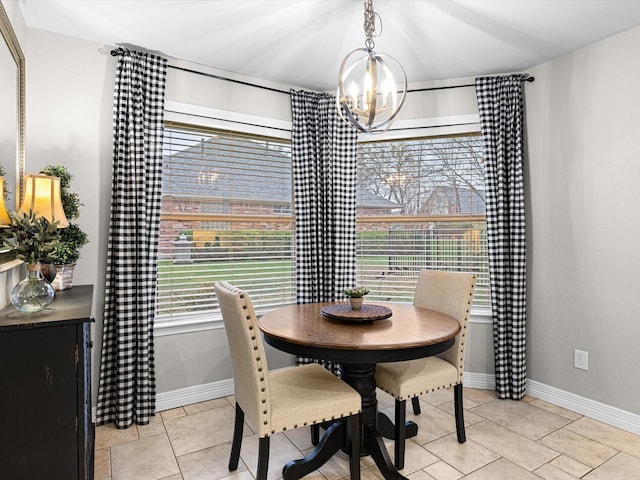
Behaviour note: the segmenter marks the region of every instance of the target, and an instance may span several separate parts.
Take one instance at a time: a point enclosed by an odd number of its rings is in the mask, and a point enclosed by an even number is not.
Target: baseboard
[[[630,412],[568,392],[562,390],[533,380],[527,380],[527,393],[532,396],[539,399],[581,414],[610,425],[638,435],[640,435],[640,415]]]
[[[640,415],[636,414],[611,406],[531,380],[527,380],[527,394],[536,398],[589,417],[607,424],[635,434],[640,435]],[[222,397],[233,395],[233,378],[221,381],[199,385],[166,392],[158,393],[156,397],[156,410],[161,411]],[[465,372],[463,382],[466,387],[490,390],[495,390],[495,378],[493,374]],[[95,407],[94,406],[93,416],[95,422]]]
[[[156,394],[156,412],[168,410],[191,404],[210,400],[227,396],[234,394],[234,390],[233,379],[226,380],[198,385]],[[92,417],[94,424],[96,420],[96,407],[92,407]]]
[[[465,371],[463,375],[463,385],[466,387],[489,390],[495,390],[495,377],[493,374],[489,374],[470,372]]]
[[[562,390],[533,380],[528,379],[526,393],[536,398],[567,409],[629,432],[640,435],[640,415],[636,414]],[[491,374],[465,372],[463,382],[466,387],[495,390],[495,376]]]
[[[233,378],[219,381],[180,389],[156,394],[156,411],[162,411],[186,405],[228,396],[234,394],[234,389]]]

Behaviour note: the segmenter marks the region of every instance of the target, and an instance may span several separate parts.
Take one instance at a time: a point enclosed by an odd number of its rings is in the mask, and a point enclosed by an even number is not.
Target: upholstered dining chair
[[[259,438],[258,459],[256,480],[267,480],[270,437],[278,432],[346,417],[348,442],[352,452],[360,452],[360,423],[361,401],[360,394],[320,365],[314,364],[284,368],[269,373],[265,352],[254,309],[248,293],[220,280],[214,284],[217,299],[221,310],[228,339],[234,375],[234,386],[236,406],[234,431],[229,466],[230,472],[238,468],[245,418]],[[350,455],[351,480],[360,480],[359,453]]]
[[[463,386],[464,350],[467,338],[467,328],[476,282],[476,276],[472,274],[447,272],[432,270],[421,270],[415,290],[413,304],[445,313],[455,318],[460,324],[461,330],[455,339],[454,345],[439,355],[414,360],[377,364],[376,381],[378,387],[395,398],[394,460],[397,469],[403,469],[404,463],[406,432],[406,400],[411,397],[415,415],[420,413],[419,396],[436,390],[454,387],[454,403],[457,437],[459,443],[464,443],[466,439],[463,410]]]

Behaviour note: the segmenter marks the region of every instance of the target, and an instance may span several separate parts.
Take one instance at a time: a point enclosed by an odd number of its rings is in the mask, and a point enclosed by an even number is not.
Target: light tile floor
[[[406,417],[419,424],[419,434],[407,442],[404,475],[413,480],[540,480],[640,480],[640,437],[592,419],[530,397],[520,401],[498,400],[492,391],[466,388],[464,392],[467,442],[461,445],[456,441],[452,391],[440,391],[421,397],[422,415],[414,416],[409,404]],[[149,425],[117,430],[112,425],[97,427],[96,432],[95,480],[253,480],[255,476],[258,440],[247,425],[237,472],[229,472],[227,468],[234,420],[234,398],[228,397],[161,412]],[[280,479],[284,463],[304,456],[312,450],[308,427],[275,435],[271,441],[269,480]],[[347,456],[340,452],[320,469],[304,478],[312,480],[335,480],[349,477]],[[362,458],[362,480],[380,480],[382,476],[369,457]],[[380,391],[378,397],[380,408],[393,418],[393,399]],[[388,440],[387,447],[393,459],[393,444]]]

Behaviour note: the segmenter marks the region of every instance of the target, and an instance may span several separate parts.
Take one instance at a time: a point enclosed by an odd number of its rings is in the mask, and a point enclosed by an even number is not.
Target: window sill
[[[491,310],[487,308],[480,308],[476,309],[472,309],[469,322],[475,324],[492,324],[493,322]]]
[[[198,332],[202,331],[224,329],[224,323],[219,313],[209,314],[190,315],[186,315],[165,320],[156,320],[154,327],[154,335],[158,337]],[[471,312],[470,323],[475,324],[492,324],[492,319],[490,310],[486,309],[475,309]],[[268,310],[256,312],[258,316],[264,314]]]
[[[222,318],[220,314],[216,314],[206,313],[208,314],[186,315],[169,319],[156,319],[154,326],[154,336],[157,337],[184,334],[210,330],[223,329],[224,325]]]

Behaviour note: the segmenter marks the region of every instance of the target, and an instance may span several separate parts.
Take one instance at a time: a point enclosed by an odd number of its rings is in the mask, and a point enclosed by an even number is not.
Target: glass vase
[[[42,277],[40,269],[41,267],[39,263],[27,264],[27,277],[21,281],[12,289],[10,297],[11,304],[17,309],[23,312],[36,312],[44,309],[54,300],[55,292],[51,284]]]

